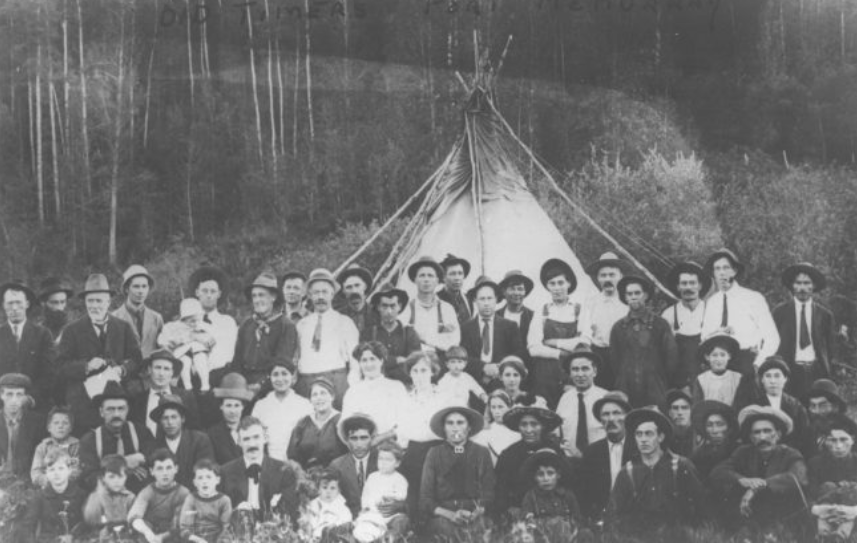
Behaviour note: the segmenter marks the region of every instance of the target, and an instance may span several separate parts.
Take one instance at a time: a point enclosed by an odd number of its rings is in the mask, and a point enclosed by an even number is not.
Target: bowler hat
[[[783,438],[793,431],[793,422],[790,416],[778,409],[769,406],[749,405],[741,410],[738,415],[738,421],[743,437],[747,440],[749,432],[754,422],[758,420],[769,420],[782,432]]]
[[[147,279],[150,288],[154,286],[154,279],[147,269],[141,265],[135,264],[127,268],[123,274],[123,290],[128,287],[128,283],[134,278],[140,276],[144,277]]]
[[[668,444],[671,441],[673,433],[673,426],[669,419],[654,407],[645,407],[632,410],[627,415],[625,421],[625,427],[628,435],[633,435],[638,426],[645,422],[651,422],[655,423],[661,433],[665,435],[664,442]]]
[[[221,292],[225,292],[227,288],[228,284],[227,278],[225,274],[221,269],[214,266],[207,265],[199,268],[192,273],[189,279],[189,292],[194,293],[202,282],[213,281],[217,283]]]
[[[399,303],[399,311],[402,312],[407,305],[409,300],[408,294],[403,290],[396,288],[390,283],[385,283],[379,287],[379,289],[370,297],[371,306],[376,307],[379,305],[381,298],[395,296]]]
[[[551,258],[542,265],[540,272],[540,280],[542,285],[546,287],[549,280],[559,275],[564,275],[569,282],[568,292],[571,293],[577,288],[577,278],[570,265],[566,262],[557,258]]]
[[[369,415],[361,413],[354,413],[347,416],[341,417],[337,424],[336,432],[339,438],[342,443],[347,443],[348,437],[345,433],[345,426],[352,421],[361,421],[372,428],[369,431],[370,435],[375,435],[377,428],[377,426],[373,418]]]
[[[239,373],[232,372],[225,375],[220,382],[220,386],[213,389],[213,394],[215,398],[226,399],[237,399],[246,402],[252,401],[254,394],[249,388],[245,377]]]
[[[808,404],[810,399],[816,397],[824,397],[829,401],[836,406],[838,412],[845,413],[847,409],[847,404],[839,392],[838,386],[830,379],[823,378],[815,380],[804,397],[804,403]]]
[[[173,367],[173,377],[178,376],[181,374],[183,367],[183,362],[177,358],[169,351],[165,349],[160,349],[151,353],[144,361],[144,367],[150,367],[153,362],[157,360],[162,360],[169,361]]]
[[[598,368],[601,363],[601,359],[598,354],[591,350],[590,346],[585,343],[581,343],[569,354],[569,363],[578,358],[585,358],[591,360],[594,367]]]
[[[788,290],[792,289],[794,281],[798,274],[804,273],[810,277],[813,283],[815,290],[823,290],[826,286],[826,279],[823,273],[811,263],[807,262],[800,262],[786,268],[783,272],[781,278],[782,283]]]
[[[130,397],[126,390],[122,387],[120,383],[111,379],[106,384],[104,389],[101,394],[96,395],[92,400],[95,405],[100,406],[105,400],[114,399],[123,399],[130,402]]]
[[[513,431],[517,431],[524,416],[532,416],[541,422],[543,426],[543,435],[545,436],[557,428],[562,424],[562,418],[556,413],[544,407],[534,406],[526,406],[516,405],[506,412],[503,418],[503,424]]]
[[[666,394],[666,399],[665,404],[667,408],[668,408],[679,399],[685,400],[688,404],[693,405],[693,401],[690,395],[681,389],[670,389]]]
[[[627,271],[628,267],[627,263],[619,258],[614,252],[608,251],[600,255],[599,259],[588,265],[585,269],[586,273],[594,278],[602,268],[609,267],[618,268],[623,274]]]
[[[743,263],[738,258],[734,252],[726,248],[721,248],[714,252],[706,261],[705,268],[710,274],[713,274],[713,267],[715,262],[720,259],[725,257],[729,260],[736,273],[736,277],[741,275],[744,271],[745,268]]]
[[[373,278],[371,273],[368,269],[353,263],[339,274],[336,279],[338,283],[342,286],[349,277],[356,276],[362,280],[366,286],[366,293],[372,290]]]
[[[307,282],[307,289],[310,289],[315,282],[326,282],[330,284],[335,292],[339,291],[340,287],[332,273],[328,270],[323,268],[319,268],[312,271],[309,276]]]
[[[101,293],[106,293],[112,296],[116,293],[110,288],[108,280],[104,274],[97,273],[93,274],[90,274],[87,278],[82,291],[77,296],[84,299],[88,294]]]
[[[635,284],[639,284],[651,299],[654,293],[654,287],[650,281],[642,276],[632,275],[625,275],[619,282],[617,288],[619,296],[621,302],[627,304],[625,292],[628,285]]]
[[[429,256],[421,256],[408,267],[407,274],[410,280],[414,282],[419,269],[426,267],[430,267],[436,272],[438,279],[442,279],[444,274],[444,270],[438,262],[433,258]]]
[[[632,409],[627,396],[624,392],[616,390],[617,391],[611,391],[606,394],[594,402],[592,409],[592,411],[596,419],[600,420],[601,410],[603,406],[609,403],[613,403],[621,407],[626,414]]]
[[[463,269],[465,278],[467,277],[471,270],[471,266],[469,262],[465,259],[448,253],[444,259],[444,260],[439,263],[445,272],[449,267],[456,265],[461,265]]]
[[[477,291],[483,287],[490,287],[493,291],[498,302],[503,299],[503,292],[501,288],[497,283],[493,281],[487,276],[483,275],[478,278],[472,288],[467,293],[467,297],[472,300],[475,299]]]
[[[31,308],[33,308],[37,302],[37,298],[33,290],[22,281],[18,280],[13,280],[0,285],[0,302],[2,302],[5,296],[5,293],[9,290],[15,290],[23,292]]]
[[[49,277],[42,281],[39,286],[39,300],[44,301],[53,294],[60,292],[64,292],[69,297],[73,296],[74,292],[70,285],[60,278],[54,277]]]
[[[521,283],[524,285],[525,291],[525,297],[531,293],[534,287],[534,281],[528,277],[520,270],[512,270],[507,272],[500,283],[500,287],[504,292],[511,284]]]
[[[251,298],[252,290],[255,288],[264,288],[271,292],[275,297],[279,297],[280,293],[279,285],[276,276],[270,272],[263,272],[257,276],[252,283],[245,288],[245,296],[249,299]]]
[[[778,355],[773,355],[766,358],[758,368],[757,374],[760,378],[768,371],[774,369],[779,369],[787,379],[790,375],[790,370],[784,359]]]
[[[692,406],[691,423],[694,430],[698,435],[705,436],[706,424],[710,416],[714,414],[721,415],[733,431],[737,430],[738,424],[734,408],[727,404],[716,400],[705,399]]]
[[[30,389],[32,385],[31,379],[27,375],[20,373],[8,373],[0,376],[0,388],[22,388],[26,390]]]
[[[667,276],[667,286],[678,298],[680,296],[678,284],[681,274],[694,274],[699,278],[700,286],[700,296],[704,297],[706,293],[710,290],[712,280],[710,274],[699,264],[693,261],[686,261],[678,264],[671,269]]]
[[[475,435],[481,431],[484,425],[484,419],[482,415],[474,410],[464,406],[451,406],[440,409],[432,417],[430,423],[431,430],[441,439],[447,439],[444,430],[445,421],[448,415],[452,413],[458,413],[462,415],[467,419],[470,429],[470,436]]]
[[[183,417],[187,417],[187,408],[179,396],[172,394],[166,394],[160,398],[158,405],[152,410],[149,416],[150,420],[158,424],[164,412],[168,409],[176,409]]]

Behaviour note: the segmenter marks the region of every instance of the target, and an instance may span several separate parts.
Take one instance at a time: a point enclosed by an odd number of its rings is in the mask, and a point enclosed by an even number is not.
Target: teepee
[[[667,294],[668,290],[606,231],[598,226],[584,210],[566,195],[529,148],[516,135],[495,106],[491,90],[489,71],[482,75],[478,74],[463,112],[464,129],[442,164],[414,195],[354,254],[341,265],[337,273],[351,263],[398,217],[424,193],[422,202],[375,276],[375,286],[388,281],[413,295],[416,289],[405,272],[411,263],[422,256],[430,256],[440,261],[448,252],[466,259],[473,265],[465,284],[468,290],[479,276],[486,275],[498,282],[509,270],[520,269],[535,282],[536,287],[525,302],[533,309],[551,299],[539,280],[540,267],[549,258],[559,258],[571,265],[579,284],[571,299],[581,302],[598,291],[576,255],[531,191],[524,173],[533,181],[536,176],[568,204],[572,212],[578,213]]]

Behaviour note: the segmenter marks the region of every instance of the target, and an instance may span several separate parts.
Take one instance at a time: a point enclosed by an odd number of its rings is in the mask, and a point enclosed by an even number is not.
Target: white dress
[[[282,400],[277,399],[275,392],[271,392],[255,404],[252,415],[260,419],[265,427],[268,438],[268,453],[272,458],[282,461],[286,460],[287,452],[293,430],[300,420],[309,415],[314,414],[310,401],[291,390]]]
[[[370,415],[375,422],[379,434],[392,430],[397,423],[398,412],[404,408],[408,395],[406,388],[401,382],[384,377],[370,380],[362,380],[356,383],[347,390],[343,399],[342,414],[343,418],[355,413]]]
[[[508,447],[521,439],[521,434],[510,429],[501,423],[492,422],[478,434],[472,438],[473,442],[484,446],[488,448],[495,466],[499,455]]]

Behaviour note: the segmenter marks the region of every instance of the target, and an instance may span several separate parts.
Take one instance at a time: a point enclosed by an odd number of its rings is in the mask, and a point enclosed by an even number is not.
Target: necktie
[[[106,323],[100,323],[102,324],[95,323],[95,326],[98,331],[98,338],[100,342],[102,354],[104,354],[106,347]]]
[[[810,337],[806,315],[806,303],[802,304],[800,319],[799,344],[800,349],[805,349],[810,346],[811,342]]]
[[[362,493],[365,480],[365,471],[364,464],[363,460],[358,460],[359,469],[357,478],[358,480],[358,486]]]
[[[582,451],[588,444],[588,430],[587,411],[584,400],[584,395],[582,392],[578,392],[578,418],[576,432],[576,448]]]
[[[120,433],[116,435],[117,442],[116,449],[116,454],[120,456],[124,456],[125,454],[124,445],[122,437],[121,430]]]
[[[206,313],[203,318],[203,321],[208,324],[212,324],[212,322],[210,318],[208,313]]]
[[[14,334],[16,341],[16,343],[20,343],[21,337],[21,329],[20,325],[14,324],[16,325],[12,325],[13,334]]]
[[[6,421],[8,429],[8,447],[6,457],[6,464],[5,466],[8,472],[14,473],[15,469],[15,451],[17,447],[18,435],[18,429],[19,425],[17,420],[7,419]]]
[[[727,297],[724,292],[723,299],[723,307],[721,323],[721,327],[728,327],[728,310]]]
[[[487,319],[483,321],[482,336],[482,353],[485,355],[489,355],[491,351],[490,338],[490,331],[489,322]]]
[[[259,484],[261,471],[261,466],[257,464],[253,464],[246,468],[246,474],[248,478],[253,479],[256,484]]]
[[[322,325],[322,316],[319,312],[317,322],[313,336],[312,341],[312,349],[317,352],[320,350],[321,339]]]

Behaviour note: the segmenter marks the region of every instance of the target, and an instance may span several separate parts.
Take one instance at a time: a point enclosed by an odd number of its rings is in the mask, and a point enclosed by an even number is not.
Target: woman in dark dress
[[[347,452],[347,448],[340,440],[336,431],[337,425],[341,414],[333,408],[335,390],[332,382],[325,378],[318,378],[310,386],[310,400],[314,412],[300,420],[297,424],[292,433],[287,453],[288,458],[297,462],[306,470],[317,467],[327,467],[331,460],[338,457]]]

